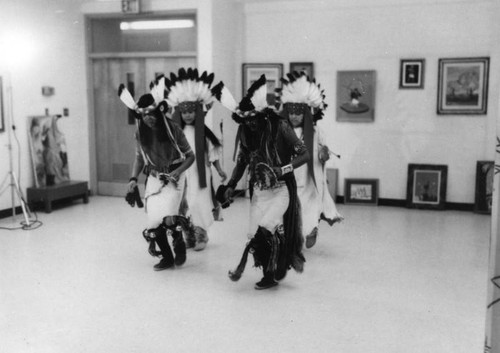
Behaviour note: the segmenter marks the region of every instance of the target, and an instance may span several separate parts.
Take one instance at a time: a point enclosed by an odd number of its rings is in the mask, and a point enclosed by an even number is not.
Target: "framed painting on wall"
[[[313,62],[291,62],[290,65],[289,69],[290,73],[295,71],[300,73],[301,71],[305,72],[308,77],[312,80],[314,77],[314,66]]]
[[[31,158],[34,175],[35,187],[53,186],[70,180],[69,174],[67,148],[64,134],[59,130],[57,122],[60,116],[54,115],[52,116],[34,116],[28,117],[27,124]]]
[[[444,165],[416,164],[409,164],[408,169],[407,194],[407,206],[411,208],[434,209],[444,209],[446,200],[447,178],[447,171],[448,167]]]
[[[483,115],[487,113],[488,90],[489,57],[480,57],[476,58],[447,58],[439,59],[438,91],[437,106],[437,114],[470,114]]]
[[[491,214],[492,207],[493,193],[493,181],[495,170],[494,161],[477,161],[476,168],[475,200],[474,207],[474,212],[478,213]]]
[[[425,59],[401,59],[400,68],[400,82],[399,87],[402,89],[422,89],[424,86],[424,79]]]
[[[259,79],[262,74],[266,75],[267,85],[267,101],[269,105],[274,105],[276,101],[275,93],[275,89],[281,87],[281,82],[280,80],[283,76],[283,64],[277,63],[243,63],[242,66],[242,96],[244,97],[248,89],[253,83]]]
[[[373,122],[375,114],[375,71],[337,71],[337,97],[336,120],[342,122]]]
[[[346,178],[344,184],[345,188],[344,199],[345,204],[358,204],[373,205],[377,205],[378,201],[378,179],[352,179]]]
[[[3,81],[1,75],[0,78],[0,132],[4,132],[5,130],[5,126],[4,113],[5,111],[4,106],[3,87]]]

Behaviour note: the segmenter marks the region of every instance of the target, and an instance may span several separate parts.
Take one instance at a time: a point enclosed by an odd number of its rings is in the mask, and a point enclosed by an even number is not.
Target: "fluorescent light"
[[[120,24],[120,29],[124,31],[131,30],[155,30],[162,29],[185,28],[189,28],[194,27],[194,20],[188,19],[180,19],[178,20],[152,20],[144,21],[122,22]]]

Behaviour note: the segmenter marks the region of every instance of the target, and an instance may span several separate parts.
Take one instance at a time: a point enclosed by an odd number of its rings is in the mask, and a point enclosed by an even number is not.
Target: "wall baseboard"
[[[450,210],[467,211],[474,212],[474,204],[470,203],[462,203],[446,202],[443,210]],[[378,198],[378,206],[383,206],[400,207],[407,208],[407,204],[406,200],[396,199]],[[336,201],[337,204],[344,204],[344,196],[337,196]]]
[[[474,204],[468,203],[458,203],[446,202],[444,210],[450,210],[467,211],[474,212]],[[406,208],[406,200],[392,199],[388,199],[382,198],[378,200],[378,206],[382,206],[401,207]],[[7,218],[12,215],[12,209],[10,208],[8,209],[0,210],[0,219]],[[338,204],[344,204],[344,196],[337,196],[335,202]],[[22,214],[22,208],[19,206],[15,208],[15,214]],[[239,197],[244,197],[243,195]]]
[[[7,208],[9,209],[0,210],[0,219],[7,218],[12,216],[12,208]],[[22,210],[21,206],[18,206],[14,208],[15,215],[22,214]]]

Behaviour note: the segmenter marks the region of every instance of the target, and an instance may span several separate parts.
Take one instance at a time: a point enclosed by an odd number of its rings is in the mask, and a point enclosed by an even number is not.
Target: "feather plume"
[[[238,107],[238,104],[231,93],[227,88],[222,81],[221,82],[212,88],[212,93],[219,102],[226,108],[232,112],[236,111]]]
[[[267,81],[265,76],[263,73],[258,80],[254,82],[248,90],[246,95],[250,100],[254,106],[256,111],[260,111],[268,107],[267,98]]]
[[[170,80],[165,79],[165,85],[167,88],[167,92],[166,99],[169,105],[174,106],[186,101],[199,102],[204,105],[208,105],[212,103],[214,99],[210,86],[214,78],[214,73],[208,74],[205,70],[200,76],[197,68],[179,68],[177,75],[174,73],[170,73]]]
[[[156,104],[158,104],[162,101],[164,100],[165,94],[165,79],[163,75],[157,78],[152,88],[151,89],[151,94],[152,94]]]
[[[128,89],[125,88],[124,84],[120,84],[120,85],[118,89],[118,95],[120,99],[129,109],[134,110],[135,110],[136,106],[136,103],[134,99],[128,90]]]
[[[282,104],[289,103],[303,103],[308,105],[309,107],[322,110],[326,108],[324,91],[320,89],[320,85],[316,84],[315,80],[311,80],[304,72],[299,73],[294,71],[293,73],[288,73],[287,76],[289,80],[282,79],[283,86],[280,92],[276,91],[279,95],[279,100]]]

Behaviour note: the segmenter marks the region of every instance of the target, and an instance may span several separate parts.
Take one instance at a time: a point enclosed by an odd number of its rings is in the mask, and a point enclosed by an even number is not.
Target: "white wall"
[[[419,0],[420,6],[413,0],[263,1],[209,0],[153,0],[143,2],[145,12],[196,9],[200,26],[198,46],[200,69],[216,71],[216,80],[224,80],[237,99],[241,98],[241,62],[282,62],[287,69],[289,61],[314,61],[317,79],[325,89],[330,106],[321,125],[326,131],[332,147],[343,159],[330,162],[329,166],[340,169],[340,195],[345,177],[380,178],[380,198],[405,199],[407,163],[441,163],[449,165],[448,202],[474,202],[475,164],[477,160],[494,159],[495,137],[495,119],[498,113],[499,78],[498,73],[499,44],[495,40],[500,32],[500,24],[495,19],[500,7],[492,0]],[[60,127],[67,137],[71,178],[77,180],[91,180],[90,163],[93,157],[90,144],[85,45],[83,15],[120,13],[120,1],[75,1],[57,0],[36,2],[27,0],[0,0],[0,39],[13,33],[26,33],[31,42],[32,55],[15,61],[22,65],[9,68],[0,60],[0,73],[5,79],[9,71],[12,84],[14,116],[21,148],[14,147],[15,170],[21,169],[21,185],[24,190],[33,184],[25,121],[28,116],[43,114],[47,107],[51,113],[60,114],[65,107],[69,108],[70,117],[60,119]],[[437,60],[442,57],[466,57],[471,56],[491,56],[488,115],[484,116],[436,116]],[[376,122],[368,124],[336,123],[334,116],[336,70],[373,69],[377,71]],[[427,61],[424,90],[398,90],[399,59],[423,56]],[[11,201],[8,183],[9,159],[7,133],[0,133],[0,210],[10,209]],[[221,115],[227,132],[225,156],[226,172],[232,169],[233,133],[237,129],[226,111],[216,107],[213,116],[216,131]],[[54,86],[56,95],[48,98],[40,94],[43,85]],[[10,48],[1,49],[2,54]]]
[[[287,73],[289,62],[313,61],[316,79],[325,89],[329,106],[320,125],[326,132],[332,149],[343,158],[329,162],[329,167],[339,168],[339,194],[343,195],[343,178],[378,178],[380,182],[380,198],[406,199],[407,163],[448,164],[448,183],[447,202],[474,203],[476,160],[494,160],[495,142],[495,121],[497,114],[499,45],[498,6],[496,1],[478,0],[399,1],[391,0],[366,1],[299,1],[251,2],[245,6],[245,41],[244,62],[283,63]],[[437,116],[436,109],[438,59],[449,57],[472,57],[489,56],[491,61],[488,114],[481,116]],[[336,72],[340,70],[376,70],[376,110],[374,123],[348,123],[335,121],[336,91]],[[402,58],[426,58],[425,86],[424,90],[399,90],[399,65]]]
[[[3,59],[10,54],[16,55],[14,64],[10,64],[5,60],[0,61],[0,73],[7,81],[10,75],[13,98],[12,109],[20,150],[14,140],[13,156],[14,160],[14,169],[16,173],[20,170],[21,187],[25,191],[27,187],[34,185],[27,138],[26,121],[28,116],[44,114],[47,107],[50,114],[62,114],[63,108],[68,108],[70,116],[59,119],[60,130],[65,134],[67,142],[70,173],[71,178],[75,180],[89,180],[88,109],[86,87],[84,32],[83,17],[80,12],[80,1],[67,1],[63,0],[41,1],[19,0],[14,1],[0,0],[0,46],[0,52]],[[5,186],[0,189],[0,210],[9,209],[11,205],[11,196],[8,179],[9,168],[8,133],[3,131],[0,136],[0,186]],[[48,97],[41,96],[41,87],[45,85],[55,87],[55,95]],[[12,45],[4,46],[12,37],[23,48],[16,48]],[[28,54],[22,54],[26,49],[30,49]],[[7,184],[1,183],[5,179]]]
[[[213,68],[216,82],[222,81],[235,96],[238,101],[241,97],[241,69],[243,42],[243,8],[242,4],[236,1],[228,0],[214,0],[213,5],[213,50]],[[224,157],[222,162],[222,166],[229,178],[234,167],[233,157],[235,141],[238,125],[232,120],[230,112],[219,104],[215,104],[213,109],[213,125],[214,131],[217,135],[222,137],[224,148]],[[220,133],[220,122],[223,121],[223,137]],[[244,186],[243,180],[240,185]]]

